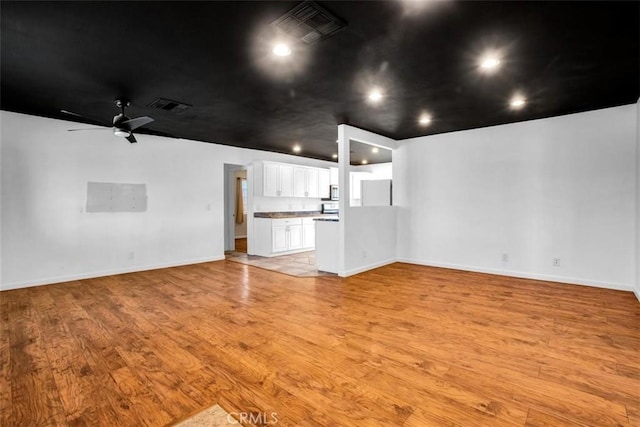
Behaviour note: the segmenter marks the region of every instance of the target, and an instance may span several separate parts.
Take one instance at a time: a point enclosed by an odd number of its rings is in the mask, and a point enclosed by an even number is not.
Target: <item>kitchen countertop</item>
[[[337,221],[337,215],[333,214],[324,214],[320,211],[298,211],[294,212],[254,212],[254,218],[289,218],[312,217],[316,217],[320,219],[329,218],[336,218]]]

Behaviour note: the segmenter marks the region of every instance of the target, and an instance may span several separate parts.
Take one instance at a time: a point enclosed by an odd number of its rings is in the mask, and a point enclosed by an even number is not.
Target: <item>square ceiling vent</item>
[[[177,112],[181,112],[191,107],[191,105],[184,103],[163,98],[157,98],[147,106],[154,108],[162,109],[166,111]]]
[[[285,34],[308,44],[312,44],[322,39],[329,37],[345,27],[346,23],[312,0],[308,0],[299,4],[271,24],[273,26]]]

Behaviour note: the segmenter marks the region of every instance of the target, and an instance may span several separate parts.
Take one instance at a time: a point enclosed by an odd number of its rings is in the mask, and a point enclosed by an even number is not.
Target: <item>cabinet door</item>
[[[315,224],[304,224],[303,227],[303,247],[306,248],[314,248],[315,246]]]
[[[326,169],[320,169],[318,177],[318,189],[319,187],[318,197],[326,199],[330,198],[330,170]]]
[[[288,238],[289,242],[288,249],[290,250],[299,249],[303,247],[302,230],[303,226],[301,225],[292,225],[288,226],[289,231],[288,232]]]
[[[288,250],[287,243],[287,230],[288,226],[272,226],[272,252],[280,252]]]
[[[319,169],[315,168],[308,168],[307,171],[307,188],[306,197],[319,198]]]
[[[295,167],[293,174],[293,182],[294,188],[293,197],[306,197],[306,192],[307,168],[299,167]]]
[[[279,188],[280,192],[279,195],[283,197],[293,197],[293,166],[283,165],[279,165]]]
[[[263,195],[269,197],[275,197],[279,195],[278,177],[279,173],[279,165],[270,163],[265,163],[263,169]]]

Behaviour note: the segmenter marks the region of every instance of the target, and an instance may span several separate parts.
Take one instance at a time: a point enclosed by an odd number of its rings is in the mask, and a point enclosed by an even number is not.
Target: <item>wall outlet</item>
[[[553,258],[552,263],[553,266],[555,267],[559,267],[560,265],[560,258]]]
[[[506,262],[505,263],[509,261],[509,255],[507,253],[503,253],[502,256],[502,262]]]
[[[135,256],[135,252],[132,251],[128,253],[128,260],[132,261],[133,259],[134,261]]]
[[[363,251],[362,254],[362,258],[365,259],[367,258],[367,251]]]

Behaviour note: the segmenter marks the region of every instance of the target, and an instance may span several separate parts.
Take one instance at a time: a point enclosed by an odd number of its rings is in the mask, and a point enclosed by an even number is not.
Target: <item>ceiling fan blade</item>
[[[79,117],[83,117],[84,119],[84,116],[80,114],[70,111],[62,109],[60,112],[65,114],[74,116]]]
[[[64,110],[60,110],[61,113],[78,118],[81,122],[85,122],[87,124],[94,124],[98,126],[104,126],[108,127],[112,125],[108,124],[105,124],[105,122],[101,120],[97,119],[93,117],[83,115],[72,111],[66,110],[62,109]]]
[[[130,134],[126,139],[131,143],[137,143],[137,141],[133,134]]]
[[[144,117],[140,117],[128,120],[118,123],[117,127],[130,131],[135,130],[135,129],[145,125],[154,121],[155,120],[149,117],[145,116]]]
[[[68,129],[68,131],[93,131],[98,130],[102,131],[107,130],[113,130],[110,128],[81,128],[79,129]]]

